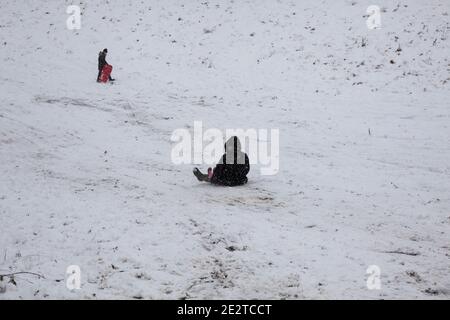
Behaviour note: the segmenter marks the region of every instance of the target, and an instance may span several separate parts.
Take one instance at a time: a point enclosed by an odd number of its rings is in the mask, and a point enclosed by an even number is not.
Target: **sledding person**
[[[104,66],[108,64],[106,60],[106,56],[108,52],[108,50],[106,47],[103,51],[99,52],[98,61],[98,67],[99,71],[98,73],[97,82],[100,82],[100,79],[102,71]],[[111,76],[109,76],[109,80],[111,81],[113,81],[116,79],[111,78]]]
[[[203,181],[225,186],[236,186],[245,184],[249,181],[246,176],[249,173],[250,167],[248,155],[241,151],[241,144],[237,136],[233,136],[225,143],[225,153],[213,171],[210,167],[208,170],[208,174],[202,174],[197,167],[192,171],[199,181]]]

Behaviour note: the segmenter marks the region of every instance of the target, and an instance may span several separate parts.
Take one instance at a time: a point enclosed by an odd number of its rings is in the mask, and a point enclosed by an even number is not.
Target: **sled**
[[[111,74],[113,67],[110,65],[105,65],[102,70],[101,76],[100,78],[100,82],[105,83],[107,83]]]

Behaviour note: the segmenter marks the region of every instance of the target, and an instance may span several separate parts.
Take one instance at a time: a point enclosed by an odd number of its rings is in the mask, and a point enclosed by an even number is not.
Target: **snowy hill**
[[[274,299],[387,298],[449,298],[450,162],[450,58],[450,8],[448,0],[377,1],[381,9],[381,29],[371,30],[366,26],[368,1],[134,1],[114,0],[80,1],[82,29],[66,29],[67,8],[73,1],[2,1],[0,13],[0,275],[24,271],[43,275],[16,274],[15,285],[4,278],[0,298],[143,299],[266,298]],[[171,133],[178,128],[192,129],[194,121],[203,121],[204,128],[280,129],[280,171],[275,176],[261,176],[258,165],[252,166],[247,186],[226,189],[199,183],[192,175],[192,165],[174,165],[171,160]],[[117,84],[97,85],[97,53],[107,47]],[[71,291],[66,288],[66,267],[80,265],[82,289]],[[381,290],[368,290],[366,269],[373,264],[381,270]]]

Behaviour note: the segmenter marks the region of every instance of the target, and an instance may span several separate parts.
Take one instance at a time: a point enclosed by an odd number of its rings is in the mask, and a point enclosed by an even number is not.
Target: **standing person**
[[[103,51],[99,52],[98,61],[98,67],[99,71],[98,73],[97,82],[100,82],[100,79],[102,71],[104,66],[108,64],[106,60],[106,56],[108,52],[108,50],[106,47]],[[111,78],[111,76],[109,76],[109,80],[111,81],[113,81],[116,79]]]
[[[209,182],[213,184],[227,186],[237,186],[245,184],[248,182],[247,175],[249,173],[250,169],[249,159],[246,153],[241,151],[241,144],[237,136],[233,136],[225,143],[225,153],[219,162],[213,170],[209,167],[208,174],[201,173],[197,167],[192,171],[199,181]]]

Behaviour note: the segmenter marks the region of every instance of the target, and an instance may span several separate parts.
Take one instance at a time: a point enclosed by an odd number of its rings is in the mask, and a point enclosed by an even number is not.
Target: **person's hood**
[[[246,159],[245,155],[246,154],[241,151],[241,143],[238,137],[234,136],[233,135],[225,144],[225,155],[226,160],[225,160],[227,164],[245,164]]]
[[[234,137],[229,138],[227,142],[225,144],[225,152],[227,153],[231,153],[232,151],[235,155],[236,154],[239,152],[241,152],[241,144],[239,138],[236,136],[232,136]]]

